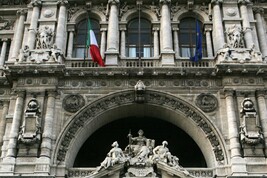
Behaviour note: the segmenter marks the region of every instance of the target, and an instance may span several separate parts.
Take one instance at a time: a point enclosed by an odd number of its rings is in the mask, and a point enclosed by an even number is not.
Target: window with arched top
[[[198,20],[195,18],[189,17],[181,20],[179,26],[179,48],[180,56],[183,57],[192,57],[195,55],[196,45],[197,39],[196,41],[197,35],[197,20],[198,22],[200,31],[200,35],[202,35],[202,41],[201,45],[202,49],[202,56],[207,56],[206,47],[206,42],[204,37],[203,28],[203,24]]]
[[[74,39],[73,52],[73,56],[74,58],[78,58],[91,57],[87,55],[90,55],[87,48],[86,47],[87,36],[88,26],[88,19],[85,19],[83,20],[77,24],[76,29],[76,34]],[[91,27],[94,32],[97,41],[99,46],[100,46],[100,26],[98,21],[94,19],[90,19]]]
[[[127,57],[149,57],[153,56],[153,52],[152,33],[152,27],[150,21],[147,20],[142,18],[140,20],[137,18],[132,20],[131,20],[128,25],[127,32],[126,50],[127,52],[126,53]]]

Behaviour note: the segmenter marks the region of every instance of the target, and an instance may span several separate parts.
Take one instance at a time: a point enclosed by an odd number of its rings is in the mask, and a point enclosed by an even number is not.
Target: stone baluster
[[[154,31],[153,35],[154,49],[154,57],[158,58],[159,56],[159,35],[158,34],[159,28],[155,28],[157,27],[153,28],[153,33]]]
[[[110,7],[109,14],[108,30],[107,41],[106,61],[106,65],[118,65],[118,58],[119,50],[118,52],[119,42],[119,34],[118,15],[118,10],[119,0],[109,0],[108,2]]]
[[[234,100],[234,91],[232,90],[225,90],[226,107],[227,115],[228,131],[228,135],[230,143],[230,153],[231,159],[235,158],[236,157],[241,157],[241,154],[240,149],[241,149],[239,141],[239,134],[237,122],[235,111]]]
[[[252,28],[251,30],[249,15],[247,7],[248,1],[246,0],[238,0],[238,2],[240,6],[240,11],[242,19],[243,28],[244,32],[244,38],[245,40],[246,48],[252,48],[254,45],[252,33]]]
[[[179,32],[179,28],[177,27],[175,28],[173,28],[174,43],[174,47],[175,51],[174,49],[175,53],[175,57],[176,59],[180,57],[179,41],[178,32]]]
[[[104,59],[106,48],[106,35],[107,29],[106,28],[102,28],[100,29],[101,33],[101,42],[100,46],[101,44],[100,49],[100,53],[103,59]]]
[[[40,157],[44,157],[49,158],[51,157],[52,144],[53,136],[53,125],[55,108],[56,92],[57,91],[52,90],[51,91],[47,91],[47,97],[46,113],[44,121],[44,126],[42,138],[41,149]]]
[[[25,97],[25,91],[23,90],[19,91],[17,91],[17,96],[16,101],[13,118],[11,127],[10,131],[8,147],[7,153],[7,157],[15,157],[16,155],[17,142],[21,120],[23,112],[24,101]]]
[[[2,39],[3,43],[2,42],[2,47],[0,57],[0,68],[4,66],[6,54],[7,48],[7,43],[8,39]]]
[[[257,102],[259,109],[259,113],[260,121],[262,129],[263,134],[265,137],[265,154],[267,154],[267,119],[266,98],[265,100],[266,91],[264,90],[256,90],[256,94]]]
[[[11,59],[14,60],[18,58],[19,53],[22,43],[24,31],[24,24],[26,17],[26,13],[28,12],[24,9],[22,9],[17,11],[17,14],[19,17],[16,29],[15,28],[15,33],[14,38],[12,42],[13,42],[13,47],[11,54],[12,52],[11,56]]]
[[[74,38],[74,31],[69,31],[68,45],[67,52],[67,57],[70,58],[72,57],[73,48]]]
[[[32,4],[33,8],[32,13],[30,24],[30,26],[28,30],[29,31],[28,40],[28,46],[30,50],[35,48],[36,36],[38,24],[38,20],[40,15],[40,8],[42,3],[41,0],[33,0],[31,4]]]
[[[209,57],[213,57],[213,50],[212,46],[211,33],[211,28],[207,28],[209,29],[205,29],[206,42],[207,50],[207,56]]]
[[[263,57],[266,62],[267,58],[267,40],[266,35],[263,24],[262,15],[264,11],[263,8],[255,8],[252,10],[254,10],[256,21],[256,25],[258,34],[259,44],[260,42],[260,47]]]
[[[217,52],[218,49],[223,48],[223,46],[225,43],[223,25],[222,23],[221,8],[220,6],[223,1],[221,0],[212,0],[211,2],[213,6],[213,36],[214,52]]]
[[[56,31],[56,38],[55,42],[58,48],[59,49],[64,53],[65,50],[62,48],[64,48],[65,36],[66,32],[65,34],[66,18],[66,4],[69,2],[66,0],[61,0],[59,1],[58,2],[60,7],[59,10],[58,21]]]
[[[125,44],[126,46],[126,41],[125,34],[126,28],[122,28],[120,29],[121,33],[121,38],[120,45],[121,43],[120,52],[121,57],[125,57],[126,51]]]
[[[162,45],[161,46],[161,59],[162,65],[170,65],[170,66],[174,65],[174,54],[173,47],[171,23],[170,9],[169,5],[170,7],[171,0],[160,0],[161,8],[161,13],[160,36],[162,37],[160,37]]]
[[[2,112],[0,124],[0,148],[3,148],[2,147],[3,143],[3,138],[5,133],[6,121],[6,116],[8,112],[9,105],[9,101],[5,100],[3,101],[2,102],[3,107]],[[2,153],[1,150],[1,149],[0,149],[1,154]]]

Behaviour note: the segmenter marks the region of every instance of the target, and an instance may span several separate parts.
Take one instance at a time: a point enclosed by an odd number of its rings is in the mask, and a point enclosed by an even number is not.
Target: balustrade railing
[[[145,59],[139,60],[136,58],[126,58],[124,59],[120,59],[118,65],[118,67],[131,68],[137,68],[139,67],[146,68],[161,67],[161,63],[160,59],[149,58]],[[185,68],[207,68],[214,67],[215,65],[215,61],[210,59],[202,59],[201,61],[197,62],[193,62],[188,59],[178,59],[174,61],[176,62],[174,67]],[[71,68],[92,68],[99,67],[97,63],[95,63],[91,60],[87,59],[66,59],[65,62],[66,67]]]
[[[215,170],[211,168],[186,168],[187,171],[192,175],[199,178],[210,178],[214,177],[214,172]],[[71,178],[82,178],[88,176],[94,172],[95,168],[69,168],[68,173],[68,177]]]

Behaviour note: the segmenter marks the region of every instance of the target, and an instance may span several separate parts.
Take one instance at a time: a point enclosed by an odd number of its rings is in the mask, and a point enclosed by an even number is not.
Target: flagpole
[[[141,13],[140,15],[141,11],[140,3],[138,3],[138,45],[139,49],[138,47],[139,55],[138,56],[139,62],[138,60],[139,64],[139,70],[141,67],[141,33],[140,35],[141,31],[141,18],[140,20]]]
[[[86,54],[88,53],[87,43],[88,35],[88,30],[89,16],[88,11],[87,14],[87,20],[86,27],[85,32],[86,30],[86,36],[84,46],[84,57],[83,66],[85,67]]]

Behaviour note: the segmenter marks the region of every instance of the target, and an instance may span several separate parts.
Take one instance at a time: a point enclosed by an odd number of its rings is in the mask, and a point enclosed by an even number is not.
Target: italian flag
[[[105,65],[102,58],[100,54],[100,52],[97,42],[95,35],[91,27],[90,19],[88,17],[88,25],[87,36],[86,47],[89,48],[91,57],[94,62],[98,63],[98,65],[104,67]]]

